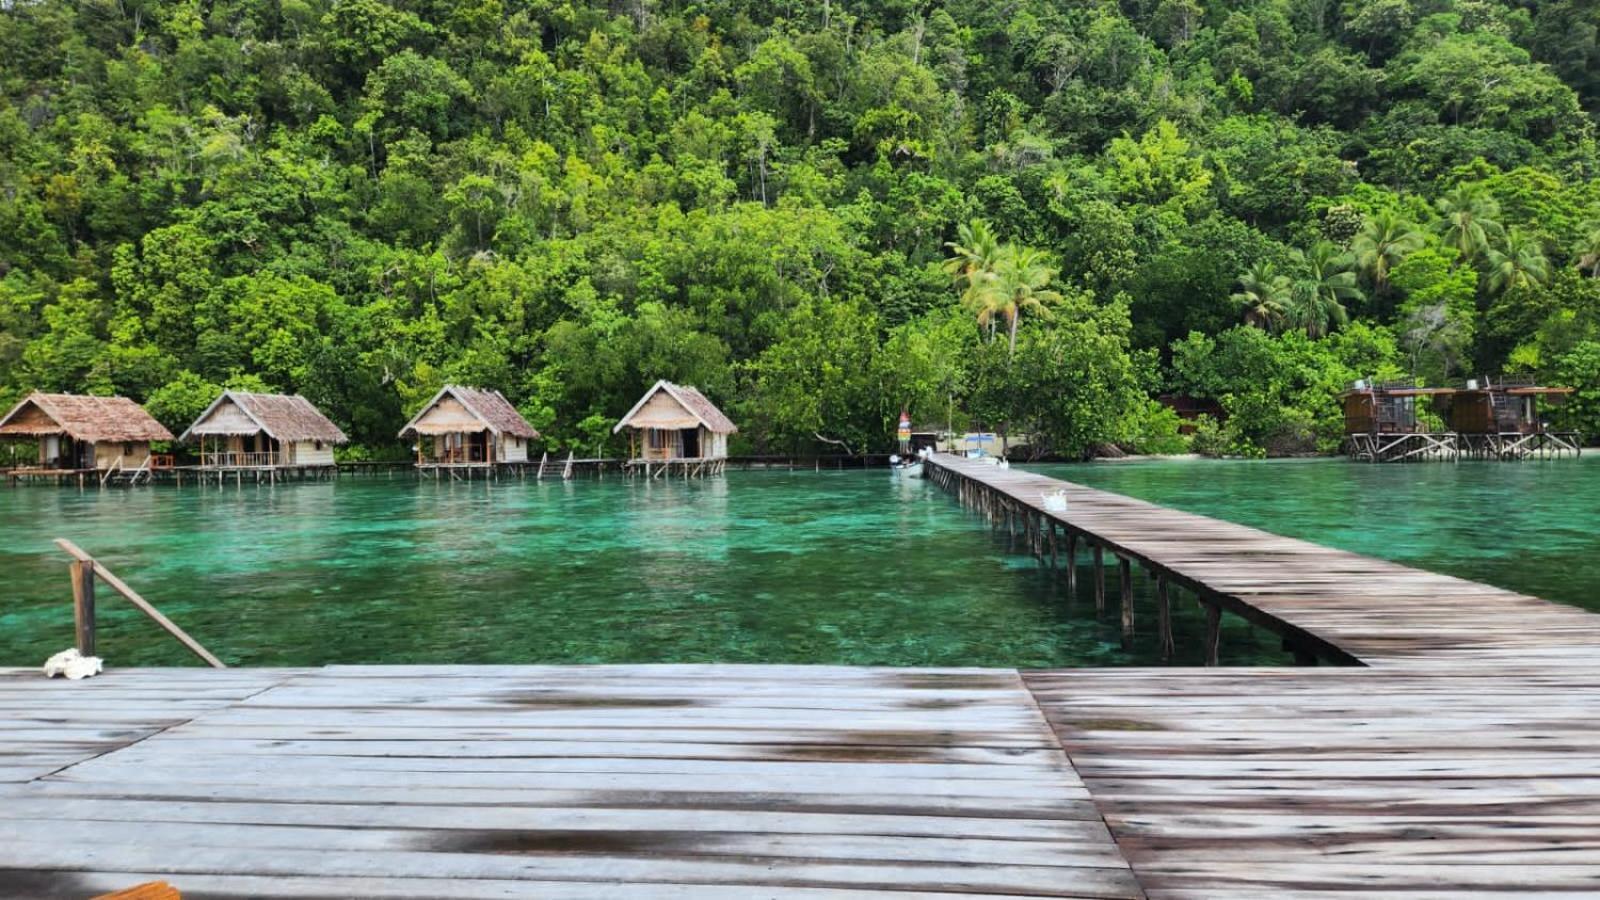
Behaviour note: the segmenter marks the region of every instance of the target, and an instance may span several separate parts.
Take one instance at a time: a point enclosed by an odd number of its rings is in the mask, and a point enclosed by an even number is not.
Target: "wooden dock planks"
[[[1215,602],[1227,610],[1332,657],[1376,667],[1455,666],[1515,660],[1526,663],[1592,659],[1597,653],[1597,619],[1589,612],[1494,587],[1331,548],[1054,479],[1040,474],[940,453],[926,462],[932,478],[948,487],[959,481],[996,493],[1090,542]],[[1068,498],[1065,512],[1046,512],[1044,496],[1060,491]]]
[[[878,895],[1138,898],[1144,895],[1019,675],[1005,670],[892,670],[775,666],[337,667],[310,672],[254,672],[275,686],[203,710],[181,695],[238,672],[168,671],[172,722],[157,733],[14,786],[0,804],[0,896],[79,896],[160,877],[184,891],[244,892],[252,896],[870,897]],[[85,725],[99,708],[78,702],[81,685],[34,680],[37,701],[80,704]],[[89,683],[110,692],[124,676],[113,670]],[[23,892],[6,893],[7,873],[26,873]]]
[[[1600,690],[1600,666],[1592,664],[1525,673],[1463,670],[1455,674],[1362,668],[1035,672],[1025,676],[1151,898],[1600,896]]]

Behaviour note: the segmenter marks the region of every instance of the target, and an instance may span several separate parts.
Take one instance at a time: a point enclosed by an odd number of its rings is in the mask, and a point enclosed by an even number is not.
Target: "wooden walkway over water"
[[[1056,565],[1072,573],[1071,556],[1099,551],[1106,565],[1144,571],[1161,586],[1186,589],[1202,603],[1245,618],[1284,637],[1291,645],[1329,661],[1387,667],[1458,667],[1510,663],[1540,665],[1600,661],[1600,618],[1589,612],[1494,587],[1273,534],[1258,529],[1180,511],[1015,468],[1006,469],[946,454],[929,460],[926,474],[969,506],[1022,536],[1046,565],[1054,545]],[[1065,511],[1047,511],[1047,498],[1058,493],[1066,499]],[[1145,627],[1159,627],[1159,610],[1144,611]],[[1138,611],[1125,609],[1122,622],[1140,628]]]
[[[115,670],[85,682],[46,681],[33,671],[0,670],[0,898],[80,897],[163,877],[192,897],[593,898],[1160,898],[1594,898],[1600,889],[1600,619],[1582,611],[1013,471],[938,456],[928,474],[1010,531],[1067,582],[1097,545],[1108,569],[1151,572],[1167,597],[1246,617],[1335,666],[1037,671],[884,669],[792,666],[332,667],[323,669]],[[1106,613],[1145,629],[1161,616],[1109,598]],[[1066,491],[1067,509],[1045,514],[1044,494]]]

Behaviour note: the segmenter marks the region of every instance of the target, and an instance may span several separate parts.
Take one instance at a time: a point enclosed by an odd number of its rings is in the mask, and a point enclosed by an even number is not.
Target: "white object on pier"
[[[50,657],[44,665],[43,672],[48,677],[63,676],[71,680],[78,680],[100,673],[104,667],[100,657],[86,657],[81,655],[77,648],[69,648]]]
[[[1041,494],[1046,511],[1053,512],[1062,512],[1066,511],[1068,502],[1065,489],[1060,489],[1052,493]]]

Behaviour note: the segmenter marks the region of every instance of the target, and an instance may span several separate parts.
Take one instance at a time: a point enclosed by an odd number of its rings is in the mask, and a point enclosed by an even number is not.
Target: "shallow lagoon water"
[[[1115,607],[1096,617],[1091,600],[1065,598],[1056,580],[928,482],[898,480],[881,471],[736,472],[704,481],[420,482],[408,474],[267,487],[171,487],[98,491],[36,486],[0,491],[0,566],[6,574],[0,609],[0,665],[35,665],[73,640],[67,560],[50,539],[66,536],[94,554],[229,664],[420,663],[788,662],[891,665],[1114,665],[1155,661],[1154,635],[1144,635],[1129,652],[1120,648]],[[101,589],[99,651],[113,665],[190,663],[185,651],[119,599]],[[1279,658],[1275,642],[1240,625],[1229,656],[1240,664]],[[1179,619],[1179,631],[1201,629],[1198,613]]]
[[[736,472],[706,481],[419,482],[407,474],[270,487],[84,490],[37,486],[0,491],[0,665],[35,665],[73,640],[66,558],[50,541],[65,536],[89,550],[230,664],[420,663],[785,662],[888,665],[1100,666],[1157,663],[1150,583],[1136,575],[1141,614],[1139,638],[1126,652],[1120,645],[1113,573],[1108,611],[1095,615],[1084,568],[1077,596],[928,482],[899,482],[884,472]],[[1600,501],[1600,465],[1580,462],[1372,467],[1326,462],[1151,462],[1040,467],[1059,476],[1284,533],[1596,608],[1600,575],[1587,568]],[[99,650],[111,665],[191,664],[186,652],[118,598],[101,589]],[[1225,664],[1283,662],[1277,640],[1229,616],[1222,649]],[[1176,604],[1177,664],[1198,664],[1202,619],[1193,602]]]

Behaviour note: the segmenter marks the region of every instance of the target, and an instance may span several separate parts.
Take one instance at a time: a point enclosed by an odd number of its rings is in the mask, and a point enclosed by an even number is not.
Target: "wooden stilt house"
[[[18,470],[13,475],[59,475],[96,473],[104,478],[116,475],[132,482],[147,480],[156,461],[151,452],[152,441],[172,441],[172,434],[135,402],[126,398],[35,392],[20,401],[0,421],[0,438],[35,440],[38,449],[36,466]]]
[[[198,446],[202,469],[217,470],[254,469],[328,470],[336,466],[332,448],[348,441],[343,431],[302,396],[226,390],[212,402],[179,439]]]
[[[630,443],[629,466],[662,472],[681,467],[685,475],[718,473],[725,467],[728,436],[737,432],[737,428],[726,415],[694,387],[678,385],[662,380],[655,383],[613,429],[613,434],[628,429]]]
[[[1571,388],[1538,386],[1531,378],[1509,376],[1498,379],[1482,378],[1468,381],[1465,387],[1451,393],[1444,410],[1452,430],[1460,435],[1463,453],[1473,458],[1516,459],[1532,456],[1578,455],[1581,445],[1581,435],[1554,430],[1546,423],[1540,407],[1542,401],[1557,401],[1572,392]]]
[[[446,385],[400,431],[400,438],[415,438],[416,465],[419,469],[438,468],[491,468],[497,465],[527,463],[529,455],[529,442],[538,438],[538,433],[499,391],[452,385]]]
[[[1419,404],[1423,399],[1446,397],[1453,392],[1449,389],[1425,388],[1403,382],[1382,383],[1364,380],[1357,382],[1341,395],[1344,412],[1346,453],[1354,459],[1371,462],[1385,462],[1433,458],[1455,458],[1456,444],[1453,434],[1432,429],[1419,414]]]

